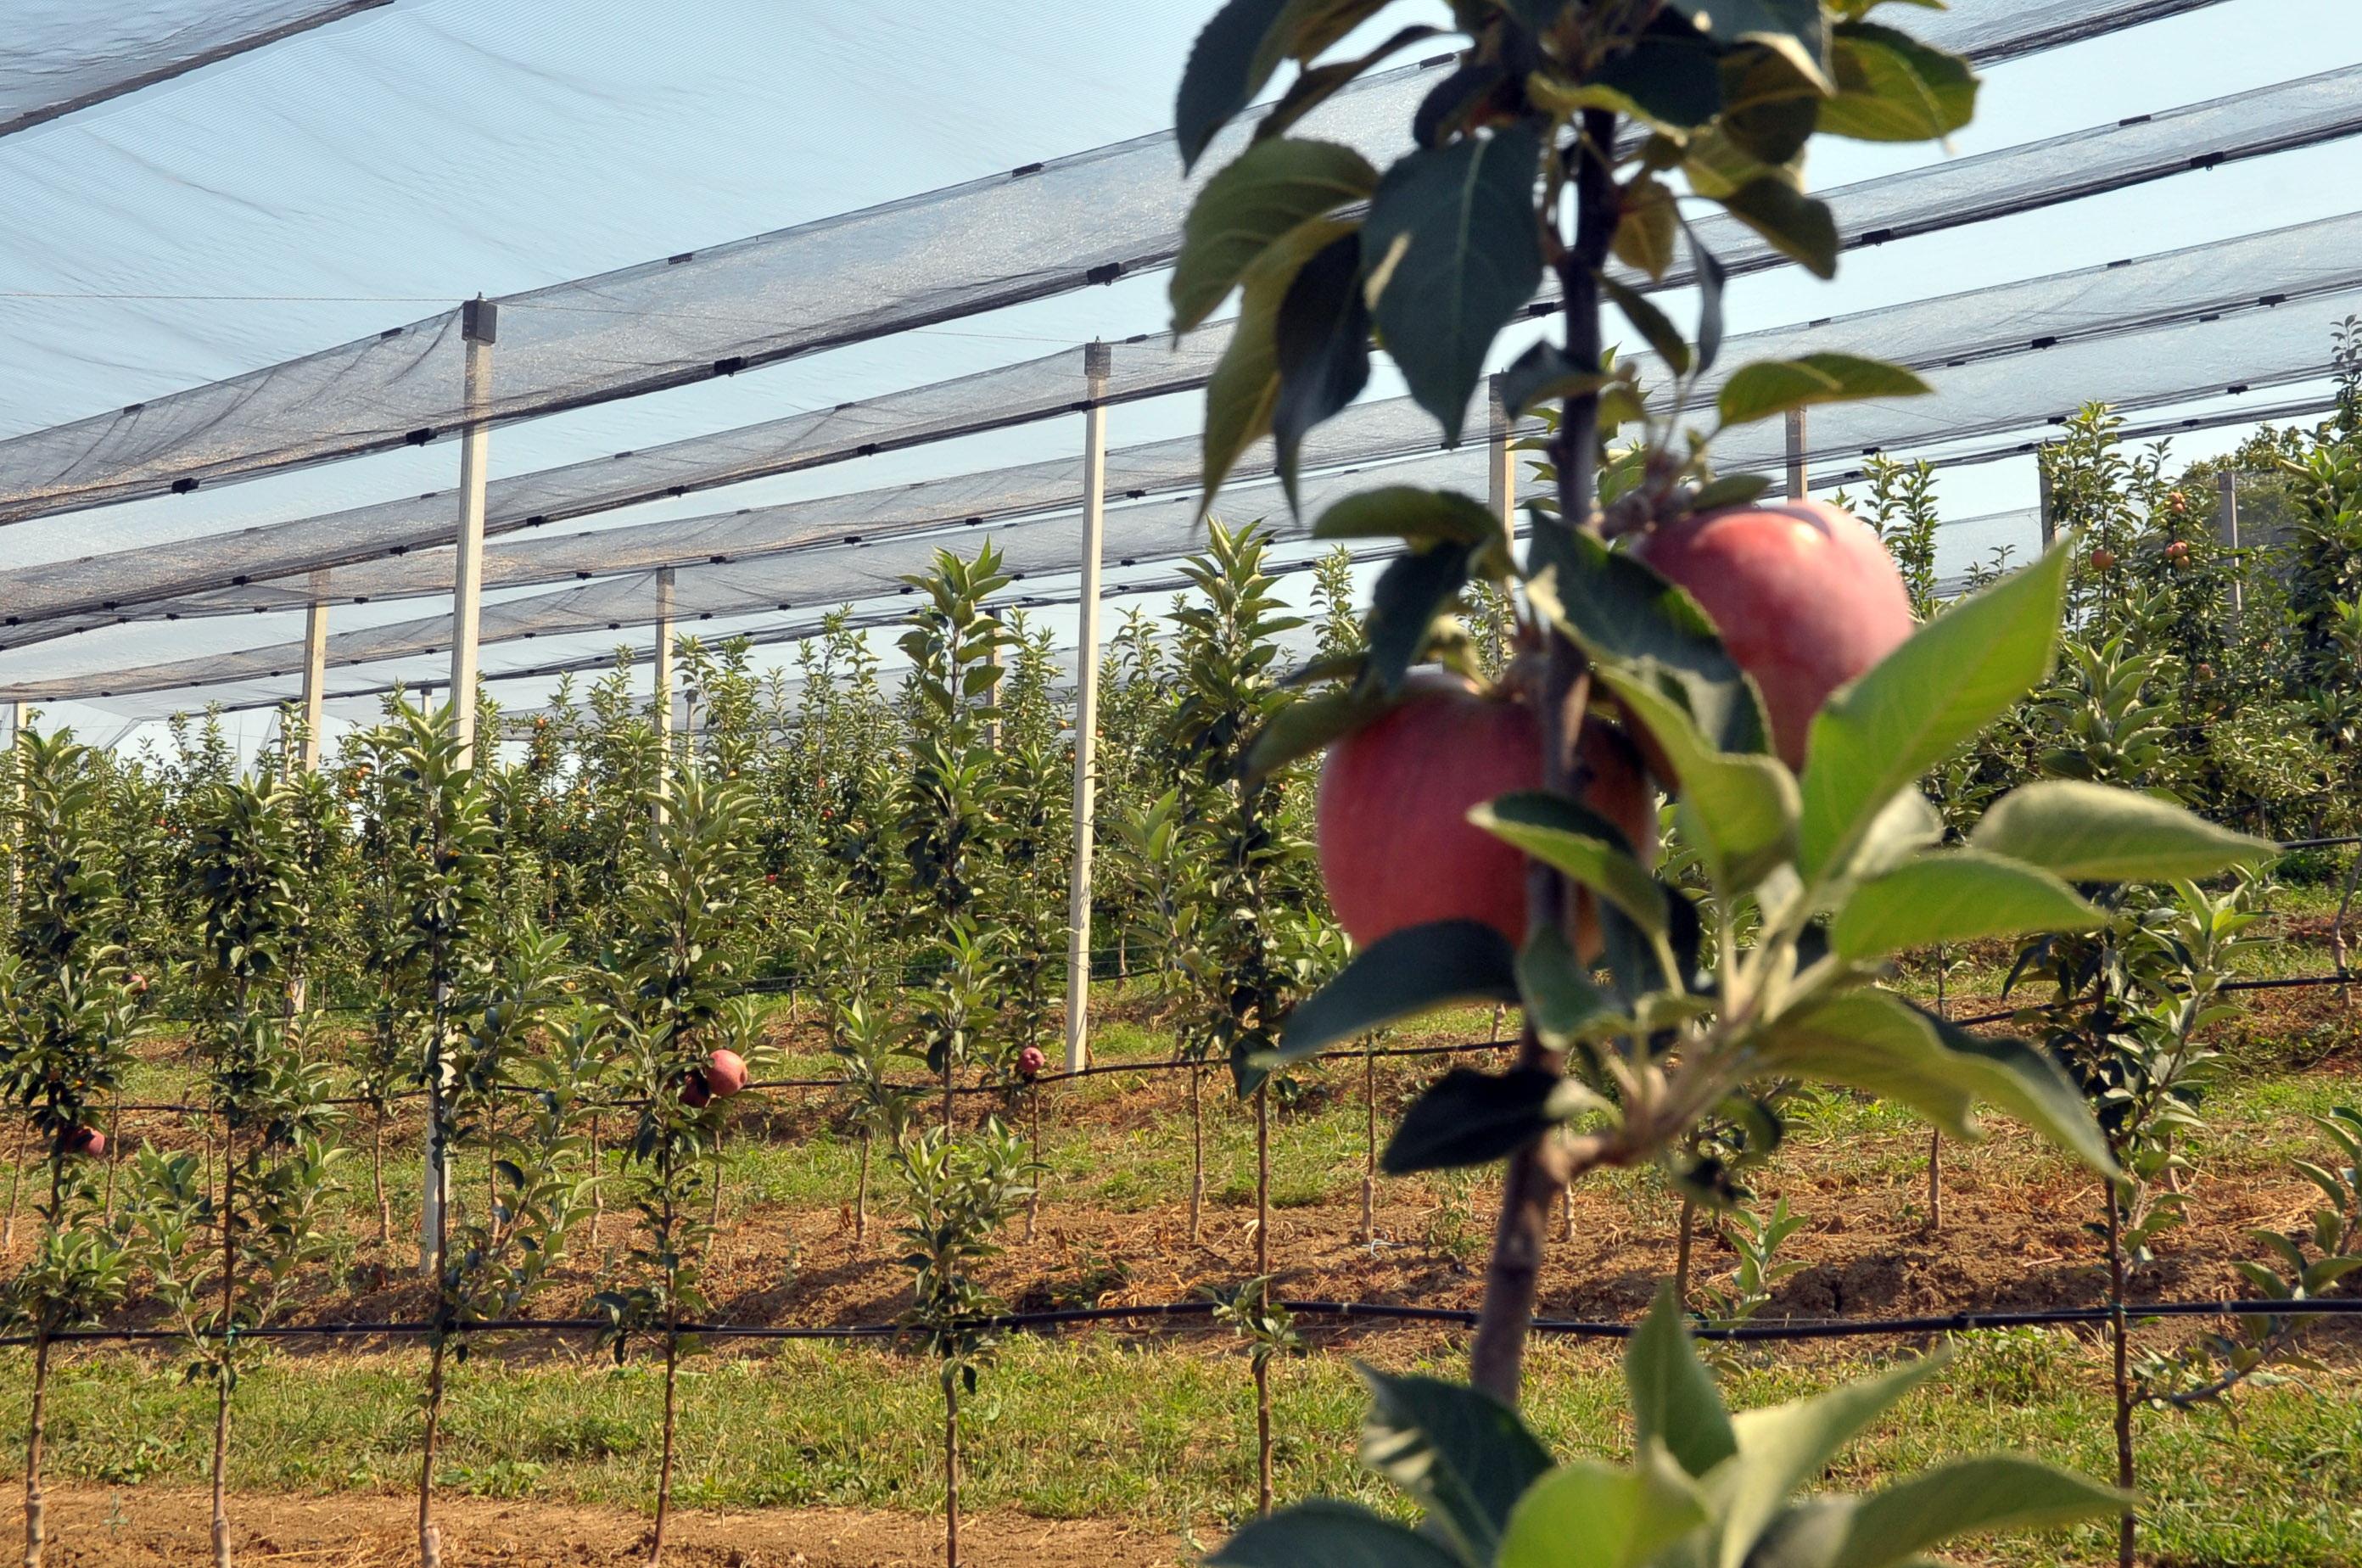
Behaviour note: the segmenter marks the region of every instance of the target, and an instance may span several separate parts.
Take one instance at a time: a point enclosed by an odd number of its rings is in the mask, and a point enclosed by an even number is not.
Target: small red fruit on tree
[[[692,1109],[702,1109],[711,1103],[713,1097],[705,1071],[692,1067],[684,1072],[680,1079],[679,1097],[683,1104]]]
[[[1480,921],[1518,945],[1527,925],[1524,859],[1518,850],[1467,821],[1469,810],[1503,794],[1541,787],[1540,737],[1534,713],[1523,704],[1481,692],[1459,676],[1424,669],[1408,677],[1400,706],[1330,747],[1321,772],[1315,812],[1322,878],[1340,924],[1363,947],[1407,926],[1453,919]],[[1595,722],[1585,724],[1581,746],[1594,774],[1584,802],[1622,830],[1644,863],[1654,861],[1655,800],[1624,737]],[[1585,920],[1575,934],[1579,951],[1595,950],[1597,931]]]
[[[1044,1055],[1038,1046],[1029,1044],[1021,1051],[1017,1060],[1017,1068],[1020,1076],[1029,1080],[1034,1078],[1043,1070],[1046,1061]]]
[[[149,988],[149,983],[145,974],[135,972],[127,977],[126,987],[133,996],[145,996]]]
[[[739,1054],[727,1048],[713,1050],[702,1076],[713,1098],[727,1099],[738,1094],[746,1087],[749,1077],[745,1063]]]
[[[2115,563],[2115,556],[2104,547],[2096,547],[2091,553],[2090,558],[2091,564],[2095,570],[2104,571],[2110,569]]]
[[[60,1151],[68,1157],[83,1156],[97,1158],[105,1155],[108,1143],[104,1132],[96,1129],[84,1126],[76,1126],[68,1129],[60,1138]]]
[[[1811,719],[1832,692],[1880,661],[1910,635],[1915,624],[1908,591],[1877,533],[1840,509],[1817,501],[1752,504],[1696,514],[1654,528],[1634,547],[1637,557],[1693,595],[1714,621],[1734,661],[1755,680],[1762,694],[1775,749],[1793,769],[1803,767]]]
[[[2189,547],[2185,541],[2174,540],[2168,545],[2164,553],[2169,559],[2179,562],[2186,558],[2189,553]]]

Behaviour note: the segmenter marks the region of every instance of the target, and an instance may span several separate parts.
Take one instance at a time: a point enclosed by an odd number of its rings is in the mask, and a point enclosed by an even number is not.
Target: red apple
[[[712,1052],[702,1076],[711,1093],[714,1098],[728,1099],[742,1091],[748,1082],[748,1071],[740,1055],[724,1047]]]
[[[1811,720],[1831,693],[1877,663],[1911,635],[1915,624],[1907,589],[1876,532],[1837,507],[1813,501],[1758,504],[1696,514],[1654,529],[1635,545],[1635,555],[1696,598],[1715,623],[1734,661],[1753,678],[1762,693],[1775,749],[1793,769],[1803,767]]]
[[[2179,562],[2188,557],[2189,547],[2185,541],[2176,540],[2168,545],[2164,553],[2168,558]]]
[[[2106,571],[2115,564],[2115,558],[2113,553],[2104,547],[2097,547],[2091,551],[2090,559],[2092,567],[2096,570]]]
[[[692,1109],[701,1109],[711,1103],[713,1095],[704,1071],[693,1068],[685,1071],[680,1079],[679,1097],[683,1104]]]
[[[108,1144],[105,1132],[93,1128],[78,1126],[68,1129],[60,1138],[60,1151],[67,1156],[103,1157]]]
[[[149,988],[149,983],[143,973],[135,972],[127,977],[126,983],[127,988],[135,996],[144,996]]]
[[[1409,676],[1401,705],[1330,747],[1320,776],[1315,815],[1322,878],[1340,924],[1363,947],[1411,924],[1454,919],[1479,921],[1520,944],[1528,929],[1523,858],[1518,851],[1465,820],[1471,808],[1507,792],[1540,788],[1540,734],[1533,712],[1521,703],[1480,692],[1459,676],[1424,669]],[[1621,828],[1645,863],[1655,855],[1655,801],[1626,742],[1607,725],[1585,724],[1582,745],[1594,771],[1585,802]],[[1597,945],[1596,928],[1586,919],[1575,933],[1578,950],[1590,954]]]
[[[1043,1071],[1046,1062],[1045,1056],[1038,1046],[1029,1045],[1021,1050],[1017,1062],[1017,1068],[1021,1077],[1029,1079],[1034,1078]]]

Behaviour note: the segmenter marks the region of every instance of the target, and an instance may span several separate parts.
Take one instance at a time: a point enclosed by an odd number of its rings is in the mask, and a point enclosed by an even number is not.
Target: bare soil
[[[676,1568],[889,1568],[942,1562],[942,1526],[936,1518],[845,1509],[677,1512],[663,1561]],[[453,1568],[597,1568],[646,1563],[648,1520],[625,1510],[534,1500],[500,1501],[453,1497],[436,1499],[447,1564]],[[359,1494],[312,1498],[241,1494],[234,1506],[235,1551],[239,1563],[334,1568],[394,1568],[418,1560],[414,1512],[407,1497]],[[51,1488],[48,1562],[56,1568],[181,1568],[211,1561],[209,1499],[201,1490]],[[1131,1529],[1120,1521],[1047,1521],[1012,1514],[981,1514],[962,1518],[962,1561],[975,1568],[1147,1568],[1178,1562],[1182,1547],[1171,1537]]]

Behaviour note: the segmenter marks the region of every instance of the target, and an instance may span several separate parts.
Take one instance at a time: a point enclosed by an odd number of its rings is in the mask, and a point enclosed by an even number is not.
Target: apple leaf
[[[1169,288],[1176,334],[1201,325],[1232,290],[1256,258],[1297,225],[1367,198],[1377,183],[1377,171],[1353,149],[1327,141],[1278,138],[1254,143],[1207,182],[1190,207]]]
[[[1854,355],[1828,352],[1809,354],[1790,359],[1756,361],[1740,368],[1724,382],[1717,398],[1717,410],[1724,425],[1735,425],[1772,417],[1800,407],[1840,402],[1922,395],[1932,391],[1922,379],[1904,367]]]
[[[1282,1043],[1264,1066],[1294,1060],[1412,1016],[1458,1003],[1491,1001],[1511,1003],[1518,1001],[1515,959],[1508,942],[1497,931],[1476,921],[1454,920],[1420,924],[1394,932],[1361,951],[1320,990],[1297,1006],[1285,1026]]]
[[[2178,806],[2142,794],[2078,780],[2047,780],[2025,785],[1997,801],[1970,833],[1970,846],[2042,867],[2066,880],[2085,882],[2156,881],[2207,877],[2234,866],[2268,859],[2279,852],[2272,843],[2213,824]]]

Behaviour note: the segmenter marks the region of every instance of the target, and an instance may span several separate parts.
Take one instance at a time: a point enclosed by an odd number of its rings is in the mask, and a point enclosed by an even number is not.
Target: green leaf
[[[1481,1568],[1450,1552],[1439,1542],[1356,1505],[1318,1497],[1246,1524],[1203,1561],[1215,1568]]]
[[[1517,958],[1517,977],[1527,1016],[1543,1043],[1562,1052],[1597,1027],[1621,1021],[1612,1000],[1593,983],[1562,932],[1555,923],[1543,922],[1531,929]]]
[[[1596,677],[1615,694],[1631,719],[1654,740],[1677,779],[1685,837],[1705,856],[1716,887],[1727,894],[1751,889],[1770,870],[1794,858],[1800,798],[1795,778],[1777,758],[1759,753],[1727,754],[1708,745],[1686,709],[1649,679],[1616,664],[1595,665]]]
[[[1709,744],[1727,753],[1766,750],[1767,723],[1755,688],[1731,658],[1706,614],[1694,599],[1627,551],[1614,550],[1586,532],[1566,532],[1562,541],[1566,566],[1551,568],[1527,584],[1529,602],[1596,661],[1622,663],[1645,671],[1653,682],[1674,689]]]
[[[1943,1365],[1946,1358],[1937,1353],[1871,1378],[1845,1384],[1816,1397],[1741,1413],[1732,1419],[1738,1452],[1726,1476],[1716,1476],[1721,1531],[1715,1568],[1741,1568],[1757,1541],[1785,1507],[1793,1492],[1819,1476],[1835,1454],[1907,1393]]]
[[[1246,761],[1249,778],[1259,779],[1302,757],[1308,756],[1381,717],[1396,704],[1389,693],[1357,687],[1297,697],[1272,713],[1253,743]]]
[[[1415,547],[1438,543],[1460,544],[1479,552],[1504,547],[1507,534],[1501,519],[1487,504],[1458,492],[1397,485],[1360,491],[1337,502],[1320,515],[1312,531],[1316,539],[1401,538]]]
[[[1675,1465],[1661,1444],[1649,1444],[1631,1468],[1580,1459],[1559,1468],[1532,1486],[1513,1515],[1497,1560],[1500,1568],[1636,1568],[1706,1520],[1705,1509],[1694,1483]]]
[[[1274,36],[1288,0],[1228,0],[1200,32],[1192,48],[1178,88],[1175,111],[1176,137],[1185,169],[1192,168],[1222,127],[1247,106],[1285,57]]]
[[[1834,217],[1825,203],[1806,195],[1778,175],[1765,173],[1749,179],[1716,198],[1727,211],[1781,251],[1823,279],[1835,277],[1838,241]]]
[[[1611,241],[1612,254],[1626,265],[1661,281],[1675,260],[1679,222],[1672,192],[1657,179],[1643,176],[1625,188],[1623,208]]]
[[[1842,1546],[1828,1568],[1887,1568],[1963,1535],[2046,1528],[2118,1514],[2126,1502],[2124,1494],[2052,1466],[2010,1455],[1990,1455],[1952,1463],[1888,1486],[1857,1503]]]
[[[1830,921],[1831,944],[1841,955],[1858,960],[1947,943],[2088,930],[2103,922],[2103,916],[2054,875],[2024,863],[1977,850],[1964,849],[1931,855],[1910,862],[1857,887]]]
[[[1209,181],[1190,206],[1169,288],[1176,334],[1200,326],[1238,284],[1250,264],[1275,242],[1304,222],[1367,198],[1377,183],[1377,171],[1354,149],[1325,141],[1279,138],[1256,142]]]
[[[1652,301],[1618,281],[1603,273],[1599,281],[1603,291],[1675,376],[1687,375],[1693,363],[1690,347],[1677,326]]]
[[[1288,1019],[1275,1061],[1286,1061],[1364,1034],[1399,1020],[1444,1006],[1474,1001],[1517,1002],[1515,962],[1508,942],[1492,927],[1472,921],[1445,921],[1408,927],[1386,935],[1357,954],[1330,983],[1297,1006]]]
[[[1291,509],[1297,505],[1297,466],[1302,441],[1312,428],[1351,404],[1367,384],[1370,364],[1370,317],[1362,284],[1360,236],[1357,232],[1338,237],[1306,262],[1286,292],[1275,326],[1275,348],[1280,383],[1271,419],[1277,467]]]
[[[2115,1166],[2085,1101],[2065,1072],[2047,1055],[2017,1040],[1979,1037],[1931,1016],[1888,991],[1862,989],[1814,998],[1773,1020],[1759,1038],[1758,1056],[1765,1075],[1805,1075],[1870,1093],[1908,1107],[1954,1137],[1971,1142],[1979,1135],[1969,1113],[1975,1099],[1986,1100],[2100,1173],[2112,1174]]]
[[[1551,866],[1611,903],[1651,936],[1661,936],[1669,927],[1664,893],[1647,868],[1635,857],[1620,829],[1585,806],[1544,790],[1524,790],[1504,795],[1470,810],[1468,820],[1523,852]]]
[[[1300,269],[1318,252],[1348,232],[1349,226],[1329,219],[1316,219],[1298,226],[1261,254],[1244,271],[1242,305],[1231,338],[1209,380],[1203,440],[1203,487],[1199,513],[1207,512],[1238,458],[1255,439],[1270,433],[1279,392],[1276,327],[1279,310]]]
[[[1509,418],[1517,420],[1547,403],[1599,392],[1617,379],[1597,370],[1582,369],[1561,348],[1545,338],[1535,341],[1499,375],[1499,392],[1504,409]]]
[[[1889,801],[2016,702],[2048,669],[2060,620],[2067,565],[2063,545],[2025,569],[1959,602],[1921,628],[1880,664],[1835,694],[1812,722],[1803,779],[1802,867],[1808,876],[1842,872],[1865,830]]]
[[[1386,566],[1372,591],[1372,605],[1367,620],[1368,650],[1361,685],[1392,692],[1398,690],[1410,667],[1421,657],[1436,618],[1447,609],[1467,580],[1470,548],[1463,545],[1444,542],[1396,558]]]
[[[1997,801],[1970,833],[1970,846],[2038,866],[2067,880],[2082,882],[2158,881],[2208,877],[2234,866],[2265,860],[2278,853],[2272,843],[2213,824],[2177,806],[2146,795],[2079,780],[2048,780],[2025,785]]]
[[[1429,1088],[1405,1113],[1381,1156],[1381,1169],[1390,1176],[1485,1165],[1516,1152],[1565,1120],[1584,1103],[1586,1092],[1577,1084],[1544,1068],[1513,1067],[1495,1076],[1462,1067],[1452,1069]]]
[[[1841,353],[1813,353],[1791,359],[1755,361],[1739,369],[1723,384],[1717,398],[1717,411],[1725,425],[1735,425],[1772,417],[1800,407],[1846,401],[1923,395],[1931,390],[1919,377],[1904,368],[1879,360]]]
[[[1773,488],[1774,481],[1770,477],[1758,474],[1736,474],[1718,477],[1700,488],[1691,499],[1690,507],[1693,512],[1704,513],[1749,503],[1760,498]]]
[[[1373,1404],[1361,1430],[1360,1457],[1363,1464],[1414,1498],[1468,1562],[1490,1564],[1518,1500],[1551,1468],[1551,1458],[1511,1408],[1480,1388],[1418,1375],[1394,1375],[1357,1363],[1357,1370],[1373,1393]]]
[[[1661,127],[1693,128],[1710,122],[1723,108],[1719,51],[1681,19],[1661,13],[1632,48],[1609,53],[1592,73],[1592,84],[1618,93],[1635,106],[1635,116]]]
[[[1818,0],[1670,0],[1670,8],[1688,17],[1700,31],[1722,43],[1760,42],[1773,50],[1825,91],[1831,83],[1828,72],[1829,31]]]
[[[1540,282],[1542,265],[1535,205],[1540,143],[1530,128],[1509,127],[1438,148],[1415,149],[1386,171],[1373,197],[1364,231],[1376,322],[1416,400],[1440,421],[1448,442],[1458,442],[1468,406],[1496,334],[1523,311]]]
[[[1965,60],[1924,44],[1894,29],[1863,21],[1839,25],[1833,40],[1833,63],[1838,93],[1820,104],[1816,129],[1834,135],[1872,141],[1913,141],[1938,139],[1966,126],[1973,116],[1979,81]]]
[[[1638,1445],[1643,1449],[1661,1443],[1687,1474],[1702,1477],[1737,1452],[1737,1438],[1713,1378],[1697,1357],[1669,1284],[1660,1287],[1650,1311],[1629,1341],[1624,1360],[1625,1377],[1631,1395]]]

